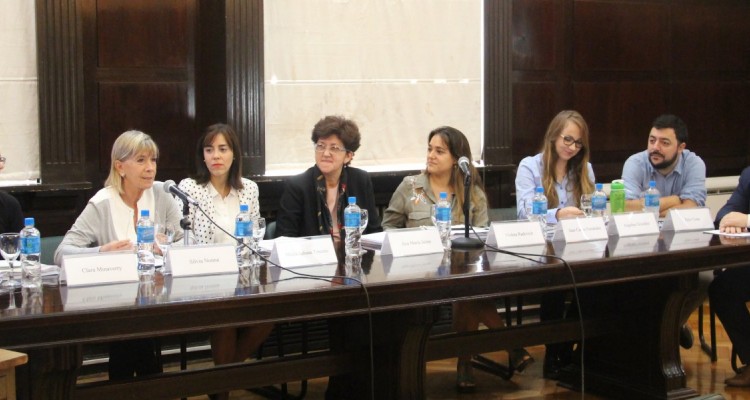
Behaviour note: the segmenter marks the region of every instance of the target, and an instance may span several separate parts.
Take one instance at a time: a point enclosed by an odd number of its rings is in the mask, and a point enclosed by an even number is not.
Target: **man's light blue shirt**
[[[705,182],[706,178],[706,169],[705,164],[701,158],[688,150],[683,150],[676,163],[675,168],[668,174],[664,176],[653,167],[649,159],[649,152],[645,150],[629,157],[626,161],[623,168],[622,177],[625,183],[626,199],[631,200],[641,199],[641,193],[648,188],[650,180],[654,180],[661,196],[677,195],[683,200],[690,199],[700,206],[704,206],[707,194]]]
[[[522,160],[518,167],[515,182],[517,206],[517,214],[519,219],[524,219],[528,218],[526,211],[525,205],[531,203],[535,193],[535,188],[542,185],[542,179],[543,163],[542,154],[540,153],[532,157],[527,157]],[[560,183],[556,183],[555,188],[559,201],[558,205],[549,205],[547,213],[547,223],[557,223],[556,213],[558,209],[570,206],[577,206],[577,201],[574,197],[573,190],[574,187],[567,174]],[[591,164],[587,163],[588,176],[591,182],[595,182],[594,172]]]

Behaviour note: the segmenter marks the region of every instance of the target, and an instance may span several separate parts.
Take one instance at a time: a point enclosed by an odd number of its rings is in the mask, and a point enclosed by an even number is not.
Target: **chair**
[[[54,254],[57,248],[61,242],[64,236],[50,236],[48,237],[41,237],[41,263],[47,265],[54,265]]]
[[[276,221],[270,221],[272,222],[267,222],[266,227],[266,229],[264,237],[265,240],[270,240],[275,238],[276,230]]]

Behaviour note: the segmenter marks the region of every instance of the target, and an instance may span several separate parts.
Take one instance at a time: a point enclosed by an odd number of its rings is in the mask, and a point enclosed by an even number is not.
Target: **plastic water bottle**
[[[360,238],[361,234],[360,230],[361,218],[361,211],[359,207],[356,203],[356,197],[353,196],[348,198],[348,205],[344,211],[345,241],[345,252],[347,256],[359,256],[361,252],[361,245]]]
[[[612,214],[623,213],[625,212],[625,190],[624,181],[620,179],[621,180],[613,180],[611,185],[610,196],[610,209]]]
[[[138,269],[138,276],[142,279],[149,279],[153,277],[155,265],[153,250],[155,233],[154,230],[154,224],[150,217],[149,210],[141,210],[140,217],[137,222],[137,247]]]
[[[532,214],[534,219],[538,220],[542,224],[546,224],[546,216],[548,208],[548,202],[542,187],[536,187],[535,194],[532,201]]]
[[[652,179],[649,183],[649,188],[645,191],[643,195],[644,203],[644,211],[653,213],[658,222],[660,211],[660,193],[656,187],[656,183]]]
[[[596,187],[595,191],[592,195],[592,215],[595,217],[600,217],[604,218],[606,216],[607,196],[603,189],[603,183],[596,183],[595,187]]]
[[[251,217],[249,213],[249,206],[246,204],[241,204],[239,213],[237,215],[235,221],[235,235],[238,241],[236,251],[238,268],[247,267],[252,266],[252,252],[248,246],[252,245],[253,230]]]
[[[37,286],[41,280],[41,239],[40,232],[35,227],[35,218],[25,218],[25,227],[20,231],[21,253],[20,257],[23,275],[24,286]]]
[[[451,205],[447,198],[447,192],[440,192],[438,201],[436,205],[435,217],[435,221],[439,234],[444,249],[451,249]]]

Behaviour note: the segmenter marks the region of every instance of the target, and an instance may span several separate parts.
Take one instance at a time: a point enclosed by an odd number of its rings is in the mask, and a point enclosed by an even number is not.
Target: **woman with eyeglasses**
[[[378,232],[382,230],[375,202],[372,184],[368,172],[350,166],[356,151],[360,146],[361,137],[357,125],[352,121],[339,116],[327,116],[316,123],[312,131],[312,148],[315,158],[315,165],[301,174],[287,180],[285,190],[280,201],[280,208],[276,223],[276,236],[298,237],[330,234],[336,243],[344,237],[343,224],[343,209],[348,205],[347,198],[354,195],[360,208],[368,210],[369,221],[364,233]]]
[[[519,220],[528,218],[526,205],[531,204],[536,187],[542,187],[548,201],[547,223],[556,223],[560,218],[583,216],[583,212],[580,208],[580,199],[582,194],[593,193],[595,179],[593,170],[589,160],[589,131],[586,122],[577,111],[565,110],[557,114],[549,124],[542,146],[541,153],[524,158],[519,164],[515,180],[517,211]]]
[[[519,165],[515,182],[518,219],[528,218],[526,206],[532,202],[536,187],[542,187],[548,200],[547,223],[555,223],[562,218],[584,216],[583,212],[580,208],[580,199],[582,194],[593,193],[595,179],[593,169],[589,161],[589,130],[586,122],[578,111],[566,110],[557,114],[550,123],[544,138],[541,153],[523,159]],[[559,375],[559,370],[572,360],[572,344],[568,343],[547,344],[543,369],[543,376],[548,379],[556,379]],[[564,318],[567,291],[544,293],[540,300],[540,319],[544,321]]]

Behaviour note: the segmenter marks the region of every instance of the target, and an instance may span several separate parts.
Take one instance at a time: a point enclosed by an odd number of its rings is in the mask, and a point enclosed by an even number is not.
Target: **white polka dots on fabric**
[[[192,178],[186,178],[179,183],[178,187],[199,203],[201,208],[206,212],[211,219],[217,218],[217,212],[214,205],[213,196],[208,184],[205,185],[199,184]],[[211,223],[208,217],[194,207],[190,207],[190,211],[189,218],[191,222],[193,233],[198,244],[210,244],[214,243],[214,237],[218,229]],[[257,183],[242,177],[243,189],[238,191],[240,204],[248,204],[250,210],[251,218],[255,219],[260,216],[258,199],[259,193]],[[182,209],[182,201],[176,198],[180,209]]]

